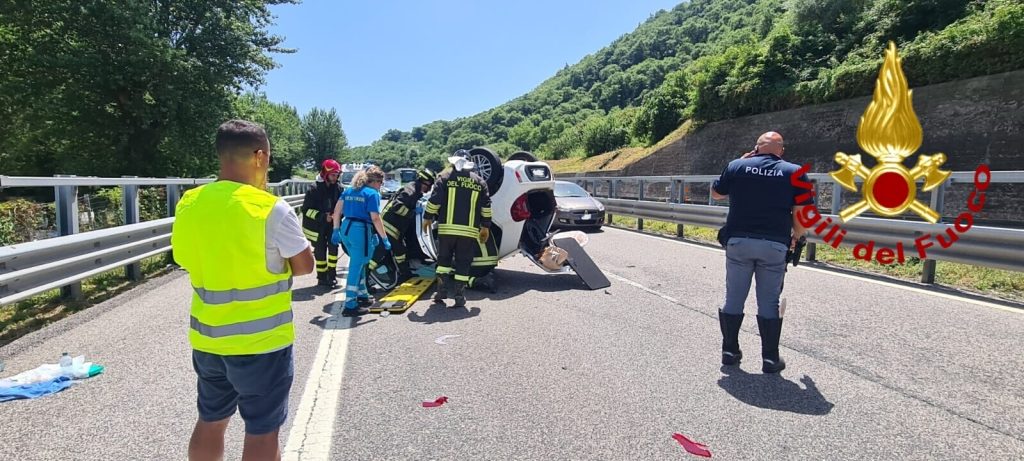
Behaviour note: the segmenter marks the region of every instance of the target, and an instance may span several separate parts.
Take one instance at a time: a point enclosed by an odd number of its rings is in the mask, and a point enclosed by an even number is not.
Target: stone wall
[[[717,174],[733,159],[752,148],[758,136],[765,131],[776,131],[782,133],[786,143],[785,159],[801,164],[812,163],[812,172],[826,173],[836,168],[833,158],[836,152],[862,153],[855,138],[860,118],[870,102],[870,96],[711,123],[624,169],[621,174],[627,176]],[[1024,70],[1017,71],[915,88],[912,83],[914,109],[924,131],[924,141],[917,154],[945,153],[949,158],[942,169],[958,171],[973,170],[983,162],[993,170],[1024,170]],[[999,199],[995,195],[986,206],[985,218],[997,221],[1024,222],[1024,185],[998,187]],[[956,186],[946,195],[947,215],[963,207],[966,186]],[[873,158],[864,154],[868,166],[873,165]],[[907,159],[907,165],[914,166],[915,155]]]

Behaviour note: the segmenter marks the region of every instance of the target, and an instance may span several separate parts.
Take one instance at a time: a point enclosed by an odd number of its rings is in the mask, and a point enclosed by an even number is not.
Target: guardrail
[[[61,288],[65,296],[74,299],[82,299],[80,281],[125,266],[128,279],[139,280],[142,276],[139,260],[169,252],[174,210],[184,188],[209,183],[214,179],[59,177],[52,178],[0,176],[0,188],[25,187],[55,187],[58,237],[0,248],[0,305],[14,303],[53,289]],[[126,225],[82,233],[78,233],[77,188],[86,186],[121,186]],[[166,187],[168,218],[139,223],[138,188],[141,186]],[[275,194],[280,195],[294,208],[301,206],[305,192],[314,182],[306,180],[288,180],[267,185]]]
[[[967,232],[957,232],[954,218],[945,216],[945,196],[949,187],[960,184],[974,184],[975,171],[952,173],[949,180],[931,191],[928,202],[931,208],[944,215],[940,223],[870,217],[859,217],[841,225],[848,232],[842,236],[842,244],[849,247],[874,241],[876,250],[881,247],[893,248],[900,242],[907,257],[918,257],[918,251],[914,245],[915,239],[925,235],[932,235],[931,246],[926,248],[921,280],[925,283],[934,283],[936,259],[1015,271],[1024,271],[1024,229],[972,225]],[[682,176],[609,177],[564,177],[560,179],[576,183],[604,202],[609,223],[615,214],[637,218],[637,229],[643,230],[643,219],[677,223],[677,236],[684,237],[683,224],[718,229],[725,224],[729,207],[717,205],[729,200],[717,201],[710,196],[710,185],[718,175],[686,175]],[[844,189],[827,174],[808,174],[814,186],[820,210],[823,196],[831,206],[821,211],[822,220],[828,218],[839,224],[838,214],[842,207]],[[1024,171],[993,171],[990,178],[991,183],[1024,184]],[[808,232],[807,260],[816,260],[816,244],[827,243],[819,234]],[[954,232],[959,240],[945,249],[933,240],[941,234],[948,241],[952,239],[946,232]],[[691,202],[705,200],[701,193],[707,188],[706,205]],[[651,185],[666,185],[660,189]],[[829,183],[832,187],[821,187]]]

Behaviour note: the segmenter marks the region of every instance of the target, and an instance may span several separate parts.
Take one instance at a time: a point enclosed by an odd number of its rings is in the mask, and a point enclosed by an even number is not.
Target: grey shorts
[[[231,356],[224,356],[193,350],[193,364],[198,377],[198,394],[197,403],[200,420],[207,422],[214,422],[230,417],[238,410],[245,424],[245,433],[255,435],[266,434],[279,429],[286,419],[288,410],[288,399],[294,373],[292,345],[284,349],[266,354]]]

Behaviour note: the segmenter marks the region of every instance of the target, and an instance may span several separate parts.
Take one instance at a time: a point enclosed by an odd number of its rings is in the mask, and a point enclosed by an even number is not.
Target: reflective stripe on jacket
[[[171,241],[174,258],[188,273],[193,287],[189,337],[193,349],[220,355],[237,355],[260,354],[282,349],[292,344],[294,337],[291,304],[291,271],[287,267],[282,274],[271,273],[266,266],[266,221],[279,198],[254,187],[229,181],[218,181],[186,192],[177,206]]]

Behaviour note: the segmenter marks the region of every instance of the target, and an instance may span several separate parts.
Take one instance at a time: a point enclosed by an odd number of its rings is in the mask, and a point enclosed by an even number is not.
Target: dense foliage
[[[491,110],[452,121],[436,121],[404,131],[392,129],[371,145],[349,149],[336,111],[315,108],[301,118],[294,107],[245,90],[259,87],[266,71],[274,67],[270,53],[294,51],[281,48],[283,38],[268,34],[269,5],[298,2],[294,0],[127,1],[101,0],[12,0],[0,3],[0,169],[5,174],[29,175],[74,174],[162,176],[206,176],[214,173],[213,126],[230,117],[245,117],[264,123],[272,134],[274,181],[313,169],[323,158],[380,163],[385,169],[428,164],[436,166],[454,149],[488,145],[502,155],[527,149],[547,158],[592,155],[622,147],[654,144],[688,120],[699,123],[869,94],[888,40],[897,42],[912,86],[1024,68],[1024,3],[1019,0],[693,0],[656,13],[636,29],[574,65],[563,68],[532,91]]]
[[[213,138],[217,124],[234,117],[250,118],[266,124],[273,140],[273,178],[288,178],[295,167],[327,155],[326,148],[341,150],[346,147],[340,121],[332,111],[312,110],[305,125],[291,106],[269,102],[261,95],[241,93],[262,83],[265,73],[275,66],[269,53],[294,51],[279,47],[284,39],[267,33],[272,19],[268,5],[298,3],[294,0],[121,1],[105,0],[13,0],[0,3],[0,139],[0,173],[15,175],[77,174],[81,175],[206,176],[216,172]],[[323,139],[313,147],[306,146],[309,135]]]
[[[490,145],[503,154],[519,149],[531,150],[547,158],[592,155],[628,145],[652,145],[690,119],[699,123],[870,94],[888,41],[895,41],[904,60],[904,67],[912,86],[916,86],[1024,68],[1024,3],[1017,0],[693,0],[668,11],[660,11],[631,33],[623,36],[607,47],[562,70],[529,93],[483,113],[452,121],[435,121],[407,132],[391,130],[372,145],[358,150],[362,155],[418,163],[461,147]]]

